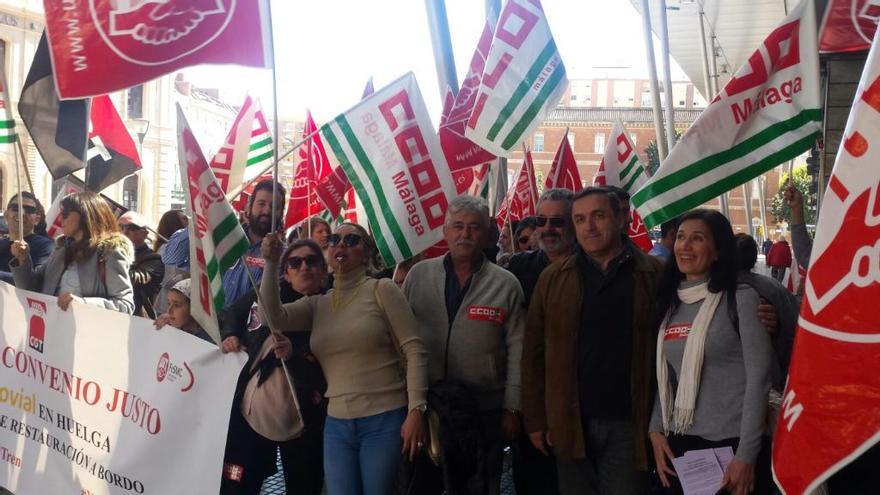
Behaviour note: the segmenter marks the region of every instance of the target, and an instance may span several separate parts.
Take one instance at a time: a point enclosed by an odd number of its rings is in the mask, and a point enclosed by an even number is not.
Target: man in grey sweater
[[[520,362],[525,321],[522,291],[516,277],[485,259],[482,248],[489,225],[488,208],[483,200],[469,196],[459,196],[450,202],[443,233],[450,249],[446,256],[420,262],[411,269],[403,285],[403,290],[420,325],[419,332],[428,350],[429,384],[446,379],[462,382],[478,402],[489,448],[485,463],[489,494],[499,493],[504,444],[518,436],[520,427]]]

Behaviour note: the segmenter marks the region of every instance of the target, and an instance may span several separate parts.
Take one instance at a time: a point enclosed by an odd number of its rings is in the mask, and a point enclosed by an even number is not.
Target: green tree
[[[653,176],[659,167],[660,163],[659,157],[657,149],[656,139],[649,142],[644,151],[648,158],[648,162],[646,165],[650,176]],[[681,137],[681,133],[676,130],[675,133],[675,142],[677,143]]]
[[[806,166],[793,168],[793,180],[795,187],[804,195],[805,211],[805,223],[815,225],[816,213],[812,205],[814,205],[816,200],[816,195],[808,193],[812,179],[807,170]],[[791,212],[784,198],[784,191],[788,184],[788,172],[784,172],[780,179],[780,188],[778,192],[771,200],[771,211],[778,221],[791,222]]]

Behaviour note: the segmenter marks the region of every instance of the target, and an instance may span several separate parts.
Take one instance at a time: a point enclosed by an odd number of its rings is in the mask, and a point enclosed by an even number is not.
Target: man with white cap
[[[133,314],[152,319],[156,319],[156,312],[154,308],[156,298],[160,290],[165,271],[165,267],[160,256],[151,249],[146,242],[148,235],[148,222],[145,217],[134,211],[128,211],[119,217],[118,221],[121,231],[132,243],[135,247],[135,260],[130,269],[130,276],[134,292],[135,309]]]

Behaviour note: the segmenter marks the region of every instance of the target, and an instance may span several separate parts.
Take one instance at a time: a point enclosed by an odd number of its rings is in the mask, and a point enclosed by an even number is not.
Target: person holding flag
[[[427,355],[424,343],[415,332],[418,324],[403,293],[390,279],[373,279],[368,276],[368,270],[375,267],[378,251],[374,240],[362,226],[342,223],[329,238],[329,260],[335,276],[334,288],[325,294],[301,298],[291,303],[281,304],[279,278],[272,275],[260,287],[263,322],[273,329],[281,331],[311,331],[311,347],[324,372],[328,387],[325,395],[329,400],[324,432],[324,470],[328,495],[392,493],[402,452],[412,459],[423,445],[427,382]],[[278,273],[282,247],[280,234],[265,236],[261,247],[268,273]],[[405,366],[405,377],[400,373]]]
[[[10,264],[14,258],[11,250],[14,240],[19,239],[23,240],[28,244],[33,267],[37,269],[48,259],[54,249],[54,244],[51,239],[43,235],[37,234],[34,230],[44,208],[32,193],[23,190],[20,195],[15,195],[10,199],[4,212],[4,216],[9,227],[9,235],[0,237],[0,280],[14,285]],[[24,230],[19,231],[19,219]]]

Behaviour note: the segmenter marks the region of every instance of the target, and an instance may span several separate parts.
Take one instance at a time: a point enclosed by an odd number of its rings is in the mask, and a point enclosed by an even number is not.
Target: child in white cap
[[[200,327],[198,323],[192,316],[190,310],[190,305],[191,283],[190,279],[185,279],[178,282],[168,291],[167,298],[167,312],[156,318],[154,325],[159,329],[168,324],[209,342],[214,343],[214,341],[206,331]]]

